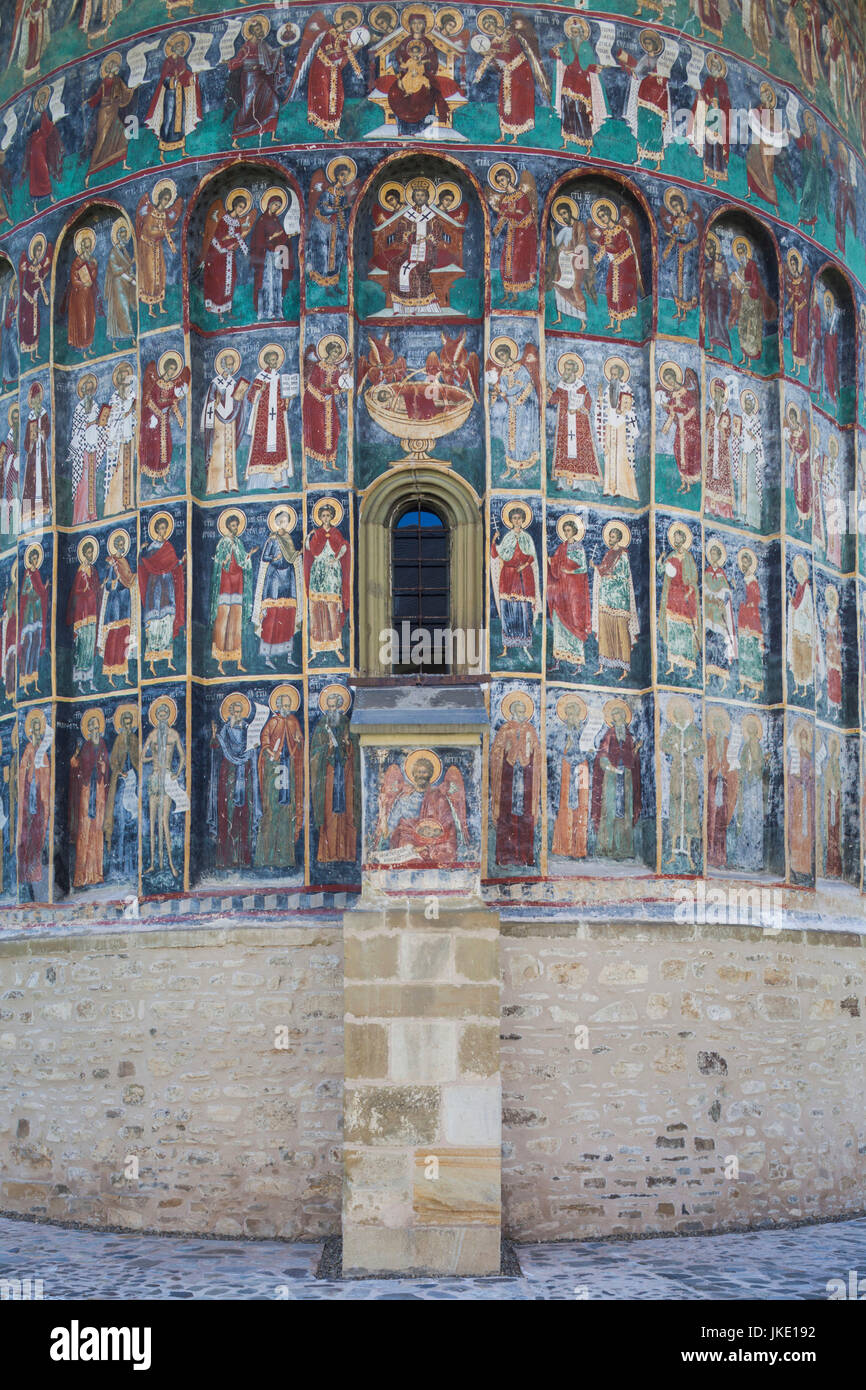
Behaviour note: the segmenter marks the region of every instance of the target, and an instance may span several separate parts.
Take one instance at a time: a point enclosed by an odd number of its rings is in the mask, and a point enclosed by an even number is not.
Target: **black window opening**
[[[447,631],[450,626],[450,532],[446,521],[430,503],[415,501],[396,515],[392,527],[392,625],[398,639],[392,667],[393,674],[449,674],[451,669],[450,642]]]

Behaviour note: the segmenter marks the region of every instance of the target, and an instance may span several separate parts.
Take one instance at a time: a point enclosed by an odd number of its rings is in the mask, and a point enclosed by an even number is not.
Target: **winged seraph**
[[[675,245],[676,229],[678,216],[663,205],[659,210],[660,221],[668,239],[661,259],[666,260]],[[684,207],[684,216],[693,224],[696,233],[695,240],[700,241],[703,235],[704,223],[704,217],[700,205],[696,203],[688,204],[683,199]]]
[[[534,220],[538,222],[538,197],[536,181],[532,173],[525,169],[521,171],[518,183],[518,188],[527,198],[530,204]]]
[[[379,791],[379,813],[377,825],[377,840],[379,849],[386,843],[389,835],[389,821],[392,810],[396,802],[406,791],[411,790],[411,784],[407,781],[399,764],[393,762],[385,771]]]
[[[466,335],[464,331],[458,338],[451,338],[445,332],[441,333],[441,349],[438,355],[438,368],[440,377],[444,384],[462,387],[469,383],[475,400],[479,400],[480,382],[480,364],[477,352],[466,350]]]
[[[390,345],[390,332],[386,332],[379,337],[368,332],[369,354],[362,354],[359,359],[358,390],[368,381],[371,386],[401,380],[406,374],[406,359],[402,355],[398,358]]]
[[[305,77],[324,36],[333,27],[322,11],[317,10],[308,19],[304,27],[294,69],[289,87],[289,99],[293,99]]]
[[[515,15],[511,21],[510,28],[526,55],[534,74],[535,78],[547,101],[551,99],[551,89],[549,80],[542,64],[540,46],[534,25],[530,19],[523,15]]]

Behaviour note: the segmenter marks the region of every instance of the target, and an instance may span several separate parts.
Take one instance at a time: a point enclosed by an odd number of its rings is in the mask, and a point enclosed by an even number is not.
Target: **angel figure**
[[[596,266],[607,256],[607,273],[605,291],[608,314],[608,328],[613,332],[621,332],[623,323],[638,314],[638,299],[644,295],[639,249],[641,244],[640,225],[634,211],[625,203],[618,209],[610,199],[601,198],[594,201],[591,208],[591,222],[587,229],[588,238],[598,247],[593,261]]]
[[[146,364],[143,381],[142,404],[139,434],[139,462],[142,473],[156,481],[165,481],[169,477],[173,453],[172,416],[182,432],[186,424],[180,403],[189,390],[190,369],[184,365],[180,354],[170,350]]]
[[[478,84],[492,65],[500,72],[498,103],[499,122],[501,134],[496,143],[503,143],[509,134],[514,144],[535,125],[536,85],[549,104],[551,96],[550,83],[542,64],[537,35],[532,21],[524,15],[515,15],[508,22],[499,11],[487,8],[480,13],[477,22],[480,33],[478,46],[483,55],[472,82]]]
[[[512,337],[499,336],[491,343],[486,372],[489,394],[491,432],[495,451],[498,445],[504,450],[505,469],[502,482],[520,478],[538,464],[540,456],[540,434],[538,404],[541,397],[540,371],[538,349],[531,341],[524,346],[522,354],[518,355],[518,345]]]
[[[333,287],[339,282],[341,263],[348,233],[348,225],[351,208],[358,191],[357,166],[353,159],[338,156],[328,163],[325,169],[316,171],[310,186],[307,250],[307,273],[310,279],[322,287]]]
[[[661,258],[663,264],[675,250],[677,283],[674,295],[676,310],[674,317],[676,321],[684,321],[690,311],[697,307],[697,253],[703,231],[704,219],[698,203],[689,204],[680,189],[669,187],[664,194],[663,205],[659,213],[666,239]]]
[[[536,547],[531,534],[526,528],[532,522],[532,513],[527,503],[519,500],[504,505],[501,515],[507,534],[501,540],[498,527],[494,531],[491,547],[491,579],[502,631],[502,657],[507,656],[509,647],[522,648],[531,653],[536,626],[542,611],[542,592]]]
[[[203,267],[203,293],[206,310],[222,319],[231,314],[240,256],[249,257],[248,238],[256,216],[251,195],[247,189],[234,189],[225,199],[217,198],[211,203],[206,217],[202,241],[202,252],[199,266]]]
[[[450,764],[443,774],[442,759],[433,750],[419,749],[407,754],[402,767],[395,762],[385,770],[379,792],[379,813],[376,831],[376,850],[386,854],[385,862],[395,862],[404,867],[412,865],[445,867],[454,865],[466,858],[469,846],[465,786],[461,771],[456,764]]]
[[[465,331],[456,338],[449,337],[445,332],[441,332],[441,346],[438,352],[434,351],[428,354],[425,365],[429,377],[445,386],[465,389],[468,385],[476,401],[479,399],[480,380],[480,365],[477,353],[466,349],[466,336]]]
[[[321,10],[315,11],[307,20],[303,31],[289,90],[289,99],[295,98],[306,77],[307,81],[308,123],[337,139],[345,101],[343,69],[349,66],[359,79],[363,76],[356,54],[369,42],[370,32],[362,25],[363,11],[354,5],[342,5],[334,11],[332,24]]]
[[[401,381],[407,376],[407,362],[404,356],[397,357],[390,345],[390,332],[386,332],[379,337],[368,331],[368,354],[361,354],[359,358],[358,381],[358,391],[365,385],[373,386]]]
[[[538,237],[538,203],[536,183],[532,173],[524,170],[519,177],[513,166],[504,161],[493,165],[487,175],[491,190],[488,194],[488,200],[494,217],[493,238],[503,237],[500,261],[500,272],[503,289],[503,304],[516,303],[521,292],[532,289],[537,277]]]

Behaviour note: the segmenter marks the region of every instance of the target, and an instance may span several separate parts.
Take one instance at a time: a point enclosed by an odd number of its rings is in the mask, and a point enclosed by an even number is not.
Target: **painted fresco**
[[[201,884],[355,888],[364,869],[389,891],[472,883],[650,872],[784,877],[800,886],[861,882],[860,727],[865,709],[866,261],[866,50],[846,6],[602,0],[589,12],[565,4],[265,6],[17,0],[0,40],[0,903],[181,895]],[[477,557],[490,729],[486,753],[437,743],[362,751],[351,715],[370,592],[363,516],[378,489],[403,479],[405,499],[431,474],[468,486],[483,535]]]

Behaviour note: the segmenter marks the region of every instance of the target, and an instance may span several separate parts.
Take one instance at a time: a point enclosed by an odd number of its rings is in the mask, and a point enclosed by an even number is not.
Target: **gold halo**
[[[680,520],[676,520],[669,525],[667,532],[667,539],[670,545],[674,548],[673,533],[678,530],[685,531],[687,539],[687,549],[691,549],[693,541],[693,535],[690,527]]]
[[[327,178],[333,183],[336,181],[335,172],[335,168],[342,164],[350,166],[352,171],[351,178],[353,181],[357,174],[357,164],[353,159],[347,156],[337,156],[329,161],[325,170]]]
[[[43,726],[42,733],[47,725],[47,717],[42,709],[31,709],[25,717],[24,726],[25,736],[32,739],[32,728],[35,721],[40,720]]]
[[[742,572],[742,562],[745,556],[750,563],[750,570],[757,571],[758,565],[757,556],[755,551],[749,547],[743,547],[738,551],[737,560]]]
[[[41,382],[37,381],[32,383],[28,390],[27,397],[28,401],[39,399],[40,400],[44,399],[44,387]]]
[[[244,206],[239,216],[243,216],[248,212],[252,205],[253,199],[250,190],[244,187],[239,187],[231,190],[224,198],[223,203],[225,210],[229,211],[229,205],[234,203],[238,197],[244,201]]]
[[[677,385],[683,385],[684,375],[682,367],[676,362],[669,359],[662,363],[658,369],[658,378],[660,383],[662,383],[664,372],[672,370],[676,378]]]
[[[619,218],[619,212],[614,203],[610,199],[602,198],[594,201],[591,206],[591,216],[594,222],[598,222],[598,215],[602,209],[607,208],[610,213],[612,222],[617,222]]]
[[[103,711],[98,707],[85,710],[80,718],[79,725],[82,734],[86,735],[85,723],[95,718],[99,724],[100,734],[104,734],[105,730],[105,719]]]
[[[371,26],[377,33],[388,34],[397,26],[398,20],[396,11],[391,5],[381,4],[376,6],[370,11],[369,20]]]
[[[42,243],[42,250],[41,255],[44,256],[47,245],[46,237],[41,233],[37,233],[31,239],[28,248],[28,256],[31,262],[36,259],[35,253],[34,249],[38,243]]]
[[[403,184],[395,180],[388,180],[381,185],[378,192],[378,200],[381,206],[384,210],[389,212],[393,211],[385,201],[385,194],[395,191],[399,194],[401,204],[406,201],[405,190]]]
[[[186,31],[178,30],[168,36],[163,47],[163,51],[167,52],[170,45],[175,45],[178,40],[184,40],[184,45],[183,52],[181,56],[185,56],[190,49],[192,40],[190,36]]]
[[[465,19],[461,12],[455,7],[446,6],[437,12],[434,22],[436,27],[441,29],[442,22],[446,17],[450,17],[454,18],[458,26],[456,32],[460,32],[465,27]]]
[[[809,722],[800,716],[793,724],[791,730],[791,738],[793,742],[799,743],[801,733],[805,730],[811,744],[813,737],[813,729]]]
[[[24,557],[25,567],[27,567],[27,562],[35,549],[38,554],[38,559],[36,565],[30,568],[40,569],[44,559],[44,551],[42,545],[37,541],[32,541],[24,547]]]
[[[121,703],[115,710],[112,719],[113,727],[117,733],[121,733],[121,724],[122,716],[126,713],[131,713],[133,716],[133,728],[137,730],[138,724],[138,709],[136,704],[128,703]]]
[[[588,714],[588,709],[585,701],[579,694],[570,692],[563,695],[557,700],[555,708],[558,717],[563,723],[567,723],[565,711],[568,705],[576,704],[580,710],[580,721],[584,723]]]
[[[639,37],[639,42],[644,51],[648,53],[652,50],[654,52],[660,52],[664,47],[664,42],[661,37],[656,31],[649,29],[641,30]],[[656,47],[656,44],[662,45],[660,49]]]
[[[340,346],[342,353],[340,360],[343,360],[348,353],[348,345],[344,337],[338,334],[328,334],[319,340],[316,346],[316,350],[320,361],[324,361],[327,346],[332,343],[336,343]]]
[[[519,510],[522,514],[524,519],[524,526],[529,526],[533,519],[531,507],[527,503],[516,497],[516,499],[506,501],[501,507],[500,512],[502,523],[506,528],[510,529],[506,516],[515,510]]]
[[[431,178],[422,174],[414,176],[407,180],[405,187],[406,202],[409,203],[410,199],[408,195],[414,187],[424,183],[427,190],[426,197],[428,204],[435,201],[436,187],[434,180]]]
[[[793,558],[792,563],[792,572],[795,578],[799,579],[800,574],[804,572],[807,581],[809,577],[809,572],[808,563],[804,555],[800,554],[796,554]]]
[[[496,349],[500,346],[507,345],[511,348],[513,358],[518,357],[518,346],[515,339],[507,335],[499,335],[490,341],[489,352],[490,358],[494,357]]]
[[[439,205],[443,193],[447,192],[451,192],[454,197],[453,212],[462,203],[463,199],[462,191],[456,182],[447,180],[438,184],[435,189],[434,205]]]
[[[257,14],[249,17],[244,23],[242,27],[242,33],[245,38],[250,38],[251,34],[251,27],[256,21],[262,25],[265,37],[270,31],[271,26],[270,19],[265,15]]]
[[[118,376],[122,369],[126,368],[131,373],[134,381],[134,368],[133,364],[125,360],[117,363],[112,372],[112,381],[114,385],[119,385]]]
[[[217,526],[219,533],[226,538],[228,535],[227,523],[231,516],[238,516],[241,522],[237,534],[242,535],[246,529],[247,521],[245,513],[239,507],[230,507],[221,513],[218,519]]]
[[[106,70],[109,64],[116,62],[119,69],[123,64],[123,56],[121,52],[117,50],[113,50],[106,55],[100,66],[100,75],[104,77],[106,74]]]
[[[631,708],[624,699],[615,697],[605,702],[602,711],[602,716],[605,723],[611,728],[613,724],[613,714],[618,709],[623,709],[625,712],[625,721],[626,725],[630,724],[633,717],[633,712]]]
[[[607,359],[604,364],[603,369],[604,375],[609,382],[611,380],[610,373],[614,365],[621,365],[624,369],[623,383],[629,382],[631,370],[629,364],[621,356],[614,356]]]
[[[570,39],[573,30],[578,29],[587,39],[590,35],[590,28],[588,22],[580,15],[571,15],[563,22],[563,31]]]
[[[672,185],[667,188],[663,196],[663,202],[668,211],[673,212],[672,203],[674,197],[678,197],[686,206],[687,200],[682,189]]]
[[[272,532],[276,532],[276,517],[280,514],[284,512],[288,515],[289,521],[289,531],[293,530],[297,523],[297,514],[294,508],[286,503],[281,503],[273,507],[269,513],[267,519],[267,527]]]
[[[824,591],[824,598],[828,608],[837,609],[839,605],[839,592],[836,586],[832,584],[827,584]]]
[[[792,265],[798,262],[801,269],[804,262],[800,253],[797,249],[792,247],[787,251],[786,262],[788,265]]]
[[[723,77],[727,75],[727,65],[721,54],[711,49],[707,56],[707,67],[709,71],[710,62],[713,61],[720,65],[721,70],[719,75]]]
[[[73,247],[76,255],[80,255],[80,247],[82,239],[85,235],[89,235],[93,241],[95,250],[96,236],[95,231],[90,225],[78,228],[73,237]]]
[[[739,402],[741,406],[745,407],[745,403],[748,397],[754,402],[756,406],[759,406],[759,402],[756,394],[753,390],[746,388],[739,397]]]
[[[122,227],[131,235],[132,229],[130,224],[126,217],[120,217],[113,222],[111,230],[111,239],[112,243],[116,243],[117,234]]]
[[[583,377],[585,370],[585,365],[581,356],[575,352],[568,351],[561,354],[557,360],[557,369],[561,375],[564,368],[567,363],[572,362],[577,366],[577,376]]]
[[[826,308],[829,299],[831,307],[835,305],[835,298],[832,292],[829,288],[826,288],[823,293],[823,301]]]
[[[262,211],[266,211],[269,203],[273,199],[278,199],[281,205],[277,214],[278,217],[288,206],[289,198],[288,194],[284,188],[277,186],[271,186],[262,193],[259,199],[259,206]]]
[[[318,706],[324,713],[326,709],[327,697],[332,694],[339,693],[341,700],[341,708],[344,713],[348,709],[351,703],[351,696],[350,692],[346,686],[337,683],[333,683],[324,687],[320,693],[318,699]]]
[[[494,180],[495,176],[500,172],[504,171],[508,173],[513,186],[517,185],[518,179],[516,169],[512,164],[506,161],[498,161],[490,166],[487,177],[488,183],[491,187],[495,187]]]
[[[421,3],[413,3],[406,6],[402,11],[400,17],[400,22],[403,29],[408,33],[409,31],[409,23],[413,15],[421,15],[427,22],[428,28],[434,27],[434,18],[432,9],[428,5]]]
[[[360,25],[363,20],[363,12],[361,8],[353,4],[346,4],[337,8],[334,12],[333,18],[336,25],[341,24],[345,16],[349,14],[355,17],[356,25]]]
[[[670,698],[667,707],[667,717],[669,721],[679,724],[679,720],[676,717],[676,711],[683,710],[687,714],[689,722],[694,722],[694,711],[688,699],[682,695],[675,695]]]
[[[405,758],[403,766],[404,774],[407,780],[412,781],[412,774],[418,762],[423,760],[431,763],[433,767],[433,772],[430,785],[434,785],[441,778],[443,768],[442,759],[432,750],[428,748],[413,749]]]
[[[13,411],[20,416],[19,406],[17,401],[13,400],[9,406],[7,412],[7,421],[11,426],[12,420],[12,415]]]
[[[535,702],[532,696],[520,688],[509,692],[503,697],[500,703],[500,711],[504,719],[511,720],[511,711],[515,700],[519,700],[530,706],[530,714],[527,718],[531,719],[531,713],[535,711]]]
[[[269,706],[272,712],[277,713],[277,702],[281,696],[285,696],[289,699],[290,713],[298,708],[300,703],[300,696],[295,686],[288,684],[280,684],[273,689],[269,698]]]
[[[232,373],[236,372],[239,368],[241,364],[241,356],[237,349],[229,347],[219,349],[215,355],[214,362],[214,370],[218,370],[218,363],[227,356],[231,356],[233,362]]]
[[[157,367],[158,374],[163,377],[165,373],[165,367],[169,359],[178,362],[178,373],[183,369],[183,358],[180,351],[170,349],[163,353],[158,360]]]
[[[169,726],[173,727],[177,718],[177,706],[175,700],[170,696],[163,694],[155,699],[149,708],[148,717],[150,724],[155,728],[157,723],[156,716],[157,710],[166,705],[171,713],[168,722]]]
[[[276,370],[279,370],[284,364],[286,355],[285,350],[280,344],[273,342],[266,344],[260,351],[258,355],[258,364],[260,368],[265,369],[264,357],[266,353],[276,352],[280,359]]]
[[[242,692],[238,691],[234,691],[225,696],[221,702],[220,707],[220,716],[224,723],[228,723],[228,710],[230,703],[240,701],[243,707],[242,719],[245,719],[249,717],[251,710],[251,704],[249,698]]]
[[[44,95],[46,103],[50,97],[51,93],[51,87],[47,84],[42,84],[37,90],[34,97],[34,106]]]
[[[156,512],[148,524],[148,533],[151,539],[157,540],[155,532],[156,523],[161,520],[167,520],[169,524],[169,528],[165,540],[167,540],[173,535],[175,527],[175,523],[174,519],[170,513],[166,511]]]
[[[337,527],[340,523],[344,514],[344,509],[339,500],[331,496],[327,496],[319,499],[313,505],[311,511],[311,515],[316,524],[320,526],[320,515],[322,507],[327,504],[333,508],[335,513],[334,518],[331,525]]]
[[[748,254],[750,258],[753,254],[753,248],[752,244],[746,236],[740,236],[734,238],[732,242],[732,249],[735,256],[739,257],[740,251],[743,248]]]
[[[558,194],[553,200],[551,210],[551,216],[556,223],[561,226],[565,225],[564,221],[557,215],[558,208],[564,203],[568,205],[575,219],[580,221],[580,210],[578,205],[574,198],[563,194]]]
[[[94,562],[99,554],[99,541],[94,535],[85,535],[79,542],[77,548],[77,556],[80,563],[84,564],[84,559],[82,553],[83,547],[87,544],[92,544],[95,549]]]
[[[609,534],[612,528],[617,529],[623,534],[623,540],[618,548],[625,549],[630,545],[631,537],[630,527],[623,521],[614,519],[605,524],[602,531],[602,537],[604,544],[610,548]]]
[[[492,16],[496,23],[498,28],[505,28],[505,23],[504,18],[496,9],[486,8],[480,11],[476,16],[476,26],[481,33],[485,32],[482,26],[482,20]]]
[[[725,734],[729,734],[731,730],[731,721],[730,714],[724,706],[716,705],[711,705],[707,707],[706,716],[706,720],[708,731],[715,725],[720,723]]]
[[[586,528],[584,520],[575,513],[567,513],[559,518],[556,524],[556,533],[563,542],[565,539],[563,532],[564,524],[568,521],[574,522],[577,533],[573,539],[582,540],[585,534]]]
[[[757,714],[751,712],[744,715],[741,720],[740,727],[741,731],[744,736],[748,736],[749,730],[754,727],[762,740],[764,731],[762,722],[760,718]]]
[[[759,88],[759,95],[763,104],[766,109],[775,109],[777,105],[777,95],[773,87],[767,82],[762,82]]]
[[[170,178],[163,178],[156,183],[151,191],[151,201],[154,206],[156,205],[161,191],[167,188],[172,192],[171,206],[178,196],[176,182]]]
[[[718,257],[721,251],[720,242],[717,234],[711,232],[706,235],[705,249],[713,252],[714,256]]]
[[[89,372],[82,376],[77,384],[76,391],[80,399],[83,399],[86,389],[87,383],[92,381],[94,389],[94,394],[98,389],[98,379],[95,374]]]
[[[722,567],[726,564],[728,556],[726,548],[724,544],[715,537],[711,537],[705,541],[705,557],[709,563],[709,553],[712,548],[717,548],[721,551],[722,555],[721,565]]]
[[[107,554],[114,554],[114,543],[118,537],[122,537],[126,543],[126,547],[125,554],[129,552],[131,543],[128,533],[122,527],[110,532],[107,543]]]

